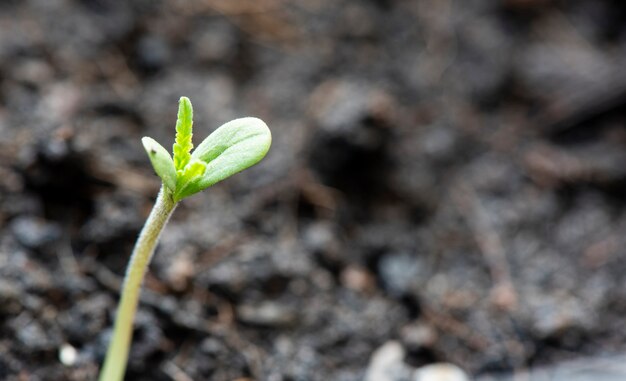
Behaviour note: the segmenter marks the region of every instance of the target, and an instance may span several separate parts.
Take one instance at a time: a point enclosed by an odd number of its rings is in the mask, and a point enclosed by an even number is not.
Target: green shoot
[[[113,336],[99,377],[99,381],[119,381],[123,379],[127,364],[129,351],[132,339],[133,323],[139,299],[140,287],[161,233],[179,201],[203,190],[259,162],[267,153],[271,144],[271,134],[266,124],[259,119],[250,117],[233,120],[223,125],[207,137],[193,152],[192,134],[193,114],[191,102],[185,97],[180,97],[175,142],[173,146],[173,159],[166,149],[152,138],[144,137],[142,142],[155,171],[162,180],[162,186],[153,209],[138,238],[129,263],[125,277],[114,328]]]

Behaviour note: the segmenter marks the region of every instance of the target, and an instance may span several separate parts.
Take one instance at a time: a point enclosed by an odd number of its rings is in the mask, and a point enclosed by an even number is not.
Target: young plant
[[[177,204],[183,199],[203,190],[212,185],[259,162],[267,153],[271,144],[271,134],[266,124],[259,119],[250,117],[233,120],[223,125],[212,133],[192,152],[192,106],[188,98],[180,97],[175,142],[173,146],[173,157],[158,143],[152,138],[144,137],[142,142],[155,171],[163,182],[154,206],[137,240],[127,268],[116,318],[112,340],[109,346],[99,380],[104,381],[122,381],[125,371],[132,338],[134,317],[137,309],[141,284],[161,233]]]

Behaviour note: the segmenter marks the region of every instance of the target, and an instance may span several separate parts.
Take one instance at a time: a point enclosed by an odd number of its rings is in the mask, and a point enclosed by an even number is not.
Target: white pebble
[[[405,354],[404,349],[400,343],[396,341],[389,341],[376,350],[372,355],[370,361],[365,377],[365,381],[393,381],[404,380],[406,375],[410,375],[409,368],[403,362]]]
[[[415,371],[413,381],[469,381],[469,378],[464,371],[455,365],[447,363],[435,363],[419,368]]]
[[[66,366],[73,366],[76,362],[78,357],[78,353],[76,349],[71,345],[66,343],[62,345],[59,351],[59,359],[62,364]]]

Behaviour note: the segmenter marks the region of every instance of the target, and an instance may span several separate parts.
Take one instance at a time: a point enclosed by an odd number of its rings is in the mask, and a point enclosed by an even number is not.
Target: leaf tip
[[[180,120],[181,119],[191,119],[192,111],[193,113],[193,108],[191,102],[189,98],[185,96],[181,96],[179,99],[179,108],[178,112]]]
[[[153,155],[156,154],[157,150],[156,145],[154,139],[153,139],[149,137],[143,137],[141,140],[143,146],[146,151],[149,155]]]
[[[246,122],[245,123],[253,128],[255,133],[259,150],[260,156],[259,160],[265,156],[269,150],[272,142],[272,136],[271,131],[266,123],[262,120],[258,118],[254,117],[246,117],[241,119]]]

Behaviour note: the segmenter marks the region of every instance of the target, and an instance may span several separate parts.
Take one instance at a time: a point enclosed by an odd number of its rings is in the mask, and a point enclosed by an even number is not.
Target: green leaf
[[[176,127],[176,134],[175,143],[173,147],[174,162],[176,170],[182,170],[189,162],[191,157],[190,153],[193,147],[192,138],[193,112],[192,106],[190,100],[186,97],[181,97],[179,101],[179,106]]]
[[[206,170],[206,163],[196,159],[191,159],[190,161],[183,171],[179,173],[176,186],[176,191],[174,197],[175,201],[178,201],[185,197],[186,193],[194,194],[193,190],[197,189],[197,184],[201,179]]]
[[[177,191],[178,200],[189,196],[215,184],[259,162],[267,153],[271,144],[271,132],[265,123],[258,118],[248,117],[231,121],[221,126],[202,142],[191,155],[192,159],[200,160],[207,165],[203,175],[199,179],[188,184],[184,190]]]
[[[167,150],[152,138],[148,137],[143,137],[142,140],[143,145],[149,157],[153,167],[158,176],[161,178],[163,183],[173,192],[176,188],[176,181],[177,175],[173,160]]]

